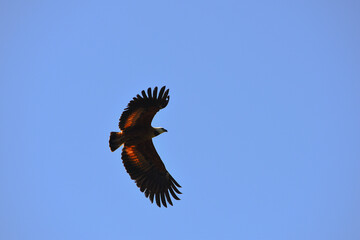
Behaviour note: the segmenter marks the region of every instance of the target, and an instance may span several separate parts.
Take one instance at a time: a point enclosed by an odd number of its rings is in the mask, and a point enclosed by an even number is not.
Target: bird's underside
[[[177,187],[181,187],[169,173],[166,169],[152,142],[152,138],[166,131],[164,128],[155,128],[151,127],[151,122],[155,114],[161,109],[166,107],[169,100],[168,91],[163,86],[159,92],[156,86],[152,92],[150,87],[146,92],[142,91],[142,96],[138,95],[131,100],[127,107],[121,115],[119,123],[120,132],[111,132],[109,143],[111,151],[114,151],[123,144],[122,157],[123,163],[131,178],[135,181],[141,192],[145,192],[145,196],[149,198],[151,202],[155,201],[160,208],[161,204],[166,207],[168,202],[172,206],[172,201],[170,195],[176,200],[180,200],[176,194],[181,194]]]

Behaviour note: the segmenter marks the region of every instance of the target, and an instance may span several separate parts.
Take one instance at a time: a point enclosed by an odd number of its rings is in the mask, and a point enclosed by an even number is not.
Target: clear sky
[[[0,1],[0,239],[8,240],[187,239],[302,240],[360,240],[360,13],[360,2],[352,0],[316,1],[164,1],[13,1]],[[110,152],[108,145],[109,131],[117,131],[118,119],[129,100],[145,88],[164,85],[170,88],[170,104],[155,116],[152,126],[165,127],[169,131],[154,139],[154,143],[169,172],[182,186],[181,201],[175,201],[173,207],[159,208],[144,197],[126,172],[121,160],[121,151]]]

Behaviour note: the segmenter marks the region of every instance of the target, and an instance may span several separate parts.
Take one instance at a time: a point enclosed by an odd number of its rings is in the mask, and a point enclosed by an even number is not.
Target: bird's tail
[[[112,152],[119,148],[124,142],[124,137],[122,132],[111,132],[110,134],[109,145]]]

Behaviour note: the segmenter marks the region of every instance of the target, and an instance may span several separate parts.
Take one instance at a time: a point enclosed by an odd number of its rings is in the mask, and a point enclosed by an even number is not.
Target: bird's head
[[[167,132],[167,130],[163,128],[159,127],[155,128],[154,129],[154,135],[157,136],[165,132]]]

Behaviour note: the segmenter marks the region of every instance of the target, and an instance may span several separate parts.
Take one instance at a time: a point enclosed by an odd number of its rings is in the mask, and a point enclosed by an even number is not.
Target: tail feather
[[[119,148],[124,142],[124,138],[122,132],[111,132],[110,134],[109,145],[112,152]]]

